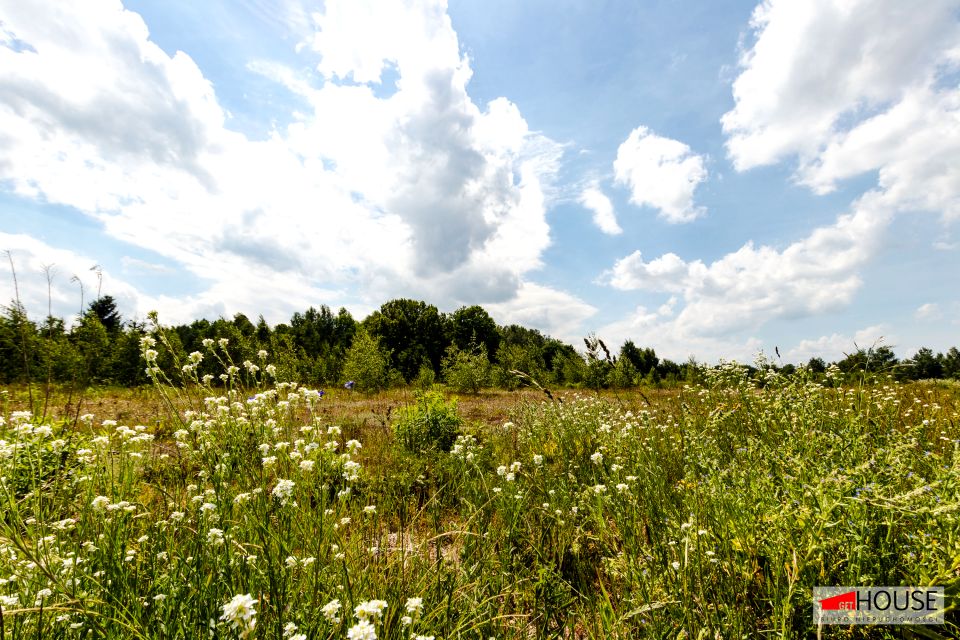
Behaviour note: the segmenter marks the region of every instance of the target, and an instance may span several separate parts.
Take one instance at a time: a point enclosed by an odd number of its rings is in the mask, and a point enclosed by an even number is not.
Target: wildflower
[[[147,349],[144,353],[144,357],[147,362],[151,363],[156,361],[158,354],[157,350],[151,349]]]
[[[600,495],[606,492],[606,486],[602,484],[598,484],[592,487],[595,494]]]
[[[274,488],[271,493],[271,495],[279,500],[282,505],[285,505],[292,495],[295,484],[293,481],[289,480],[281,479]]]
[[[352,380],[345,382],[344,387],[346,389],[351,390],[355,387],[355,382]]]
[[[377,637],[374,626],[366,619],[361,619],[359,622],[348,630],[347,635],[348,640],[376,640]]]
[[[362,444],[356,439],[352,439],[346,442],[346,446],[349,451],[354,454],[360,449],[362,448]]]
[[[262,349],[258,351],[258,358],[262,360],[267,358],[268,354],[269,353],[265,350]]]
[[[344,463],[344,468],[343,472],[344,478],[348,481],[354,481],[358,479],[361,465],[353,460],[349,460]]]
[[[215,341],[209,338],[206,338],[202,340],[202,345],[206,348],[211,348]]]
[[[374,505],[368,505],[364,507],[363,511],[367,514],[372,515],[376,513],[376,506]]]
[[[208,502],[201,504],[200,511],[202,512],[215,511],[217,507],[216,506],[215,504]]]
[[[601,464],[603,460],[603,456],[601,452],[597,451],[597,452],[593,453],[590,458],[593,463],[597,465]]]
[[[222,530],[217,528],[211,528],[208,532],[206,537],[208,544],[215,547],[220,546],[224,544],[224,535]]]
[[[110,503],[110,499],[104,496],[97,496],[91,503],[92,508],[96,511],[104,511]]]
[[[222,614],[220,619],[229,623],[236,629],[240,630],[240,638],[246,638],[253,630],[256,623],[256,612],[254,608],[255,601],[250,594],[241,594],[233,597],[230,602],[222,606]]]
[[[679,570],[681,565],[680,566],[680,562],[676,561],[672,561],[671,565],[674,570]]]
[[[300,469],[305,472],[310,472],[313,470],[315,463],[311,460],[302,460],[299,464]]]
[[[418,615],[422,613],[423,605],[423,599],[419,597],[411,597],[413,598],[408,598],[405,604],[405,609],[408,614],[414,615]]]
[[[388,604],[382,600],[371,600],[359,603],[355,608],[354,613],[357,618],[362,621],[371,618],[378,622],[381,617],[383,610],[387,608]]]
[[[544,458],[543,456],[539,454],[535,454],[533,457],[533,461],[536,466],[540,466],[543,464]]]

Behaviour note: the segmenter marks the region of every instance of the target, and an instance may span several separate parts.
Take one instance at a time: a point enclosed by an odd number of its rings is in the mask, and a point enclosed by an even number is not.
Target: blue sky
[[[88,302],[99,287],[117,298],[127,318],[157,309],[168,324],[240,312],[278,322],[311,305],[347,306],[359,319],[392,297],[419,297],[449,312],[464,304],[482,304],[501,323],[519,322],[575,343],[592,331],[614,345],[628,338],[673,359],[750,359],[777,346],[787,362],[826,357],[882,341],[906,357],[922,345],[941,350],[960,343],[960,236],[960,1],[931,0],[919,11],[898,0],[639,2],[377,0],[38,1],[0,0],[0,247],[12,251],[28,311],[39,318],[48,306],[43,266],[52,264],[54,312],[67,316],[79,309],[81,279]],[[4,278],[0,297],[13,298],[12,279]]]

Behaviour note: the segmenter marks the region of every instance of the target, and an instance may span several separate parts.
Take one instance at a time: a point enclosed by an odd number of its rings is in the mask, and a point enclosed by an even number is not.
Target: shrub
[[[462,420],[458,413],[455,400],[445,401],[441,393],[435,391],[419,392],[415,392],[415,404],[400,409],[398,421],[393,426],[398,440],[405,449],[415,452],[430,450],[449,451],[460,432]]]
[[[451,345],[443,362],[444,377],[447,384],[456,391],[463,393],[477,393],[482,388],[489,385],[491,366],[484,350],[476,347],[470,350],[461,350]]]
[[[364,329],[360,329],[354,337],[353,342],[347,353],[343,370],[343,375],[345,379],[354,381],[357,388],[366,392],[382,390],[390,384],[387,355],[381,349],[379,340],[371,335]]]

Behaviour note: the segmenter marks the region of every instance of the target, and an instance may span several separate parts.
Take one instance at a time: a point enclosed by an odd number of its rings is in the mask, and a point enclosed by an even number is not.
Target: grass
[[[452,449],[411,447],[393,434],[398,414],[417,410],[413,392],[395,391],[368,397],[338,389],[325,394],[272,380],[257,368],[238,369],[217,389],[197,380],[181,388],[160,380],[150,392],[106,390],[43,420],[23,412],[23,389],[7,389],[1,430],[0,635],[4,638],[412,638],[814,638],[810,592],[815,585],[944,585],[951,605],[960,580],[960,427],[957,389],[946,385],[880,383],[849,388],[773,374],[758,383],[732,364],[708,372],[705,385],[658,393],[585,394],[491,393],[457,398],[462,424]],[[956,637],[954,611],[943,627],[825,627],[818,632],[826,638]]]

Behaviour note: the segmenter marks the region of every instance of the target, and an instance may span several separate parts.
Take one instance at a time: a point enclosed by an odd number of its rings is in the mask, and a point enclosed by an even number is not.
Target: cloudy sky
[[[157,308],[166,324],[241,312],[276,323],[311,305],[346,306],[359,319],[392,297],[422,298],[449,312],[464,304],[482,304],[501,323],[521,323],[573,342],[592,331],[614,345],[628,338],[675,359],[747,358],[778,346],[786,361],[831,357],[881,339],[903,356],[924,345],[943,350],[960,339],[960,2],[883,0],[643,0],[205,0],[0,0],[0,249],[11,250],[27,310],[39,318],[48,310],[44,264],[51,267],[53,313],[67,316],[80,310],[80,280],[88,302],[101,284],[130,318]],[[2,277],[0,299],[13,299],[12,278]]]

